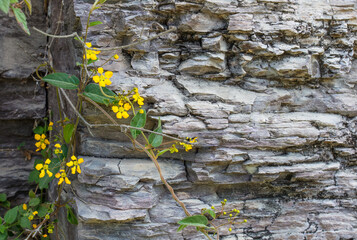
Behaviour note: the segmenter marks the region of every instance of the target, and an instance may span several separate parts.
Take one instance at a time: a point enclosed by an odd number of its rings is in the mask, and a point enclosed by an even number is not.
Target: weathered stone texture
[[[198,148],[189,153],[182,151],[176,155],[164,154],[161,162],[164,174],[193,214],[203,207],[218,206],[223,197],[229,200],[228,208],[238,208],[249,223],[234,226],[232,233],[222,228],[221,239],[357,239],[356,212],[356,131],[357,101],[355,88],[357,11],[355,1],[305,0],[301,1],[285,0],[119,1],[113,0],[94,13],[92,20],[101,20],[104,24],[93,28],[89,33],[89,40],[97,47],[125,45],[141,38],[146,39],[172,26],[176,26],[178,30],[160,38],[120,51],[120,61],[107,64],[106,69],[114,71],[112,90],[139,87],[150,109],[148,127],[154,127],[155,119],[161,118],[164,132],[182,137],[199,136]],[[78,230],[78,239],[204,239],[191,228],[177,234],[175,223],[184,216],[158,178],[153,164],[142,154],[138,153],[122,135],[114,133],[112,128],[94,129],[92,137],[84,127],[81,133],[81,154],[87,156],[82,175],[73,183],[76,193],[78,214],[81,220]],[[83,24],[90,5],[87,1],[76,0],[75,12]],[[88,121],[96,122],[104,121],[91,106],[85,105],[85,115]],[[114,53],[102,52],[101,59]]]
[[[14,17],[8,17],[0,10],[0,50],[1,54],[0,63],[0,83],[1,87],[0,92],[1,97],[0,114],[0,193],[6,193],[13,204],[21,204],[28,195],[28,190],[33,186],[28,183],[28,176],[33,167],[33,162],[28,159],[30,152],[33,158],[37,156],[30,151],[35,149],[32,131],[37,119],[43,118],[46,114],[46,91],[34,75],[36,67],[44,62],[44,52],[46,44],[46,37],[30,29],[31,36],[28,36],[18,25]],[[45,17],[43,5],[43,1],[32,1],[33,6],[31,18],[29,18],[29,26],[35,26],[42,29],[45,29]],[[24,149],[30,150],[25,154]],[[17,149],[22,144],[21,150]]]

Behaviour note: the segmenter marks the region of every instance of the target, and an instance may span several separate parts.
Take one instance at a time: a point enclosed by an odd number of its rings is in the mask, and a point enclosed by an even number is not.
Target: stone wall
[[[31,187],[27,181],[29,172],[33,169],[33,163],[29,160],[36,157],[32,130],[38,120],[46,116],[46,91],[33,74],[37,66],[43,63],[44,54],[46,43],[46,37],[40,35],[31,29],[31,37],[23,32],[16,22],[15,18],[10,18],[0,11],[0,50],[1,54],[0,61],[0,94],[1,98],[0,113],[0,193],[6,193],[15,202],[21,203]],[[46,15],[42,1],[33,1],[33,12],[28,24],[45,30]],[[26,153],[17,149],[21,144],[22,150],[27,149]]]
[[[199,137],[198,147],[192,153],[164,154],[160,163],[169,182],[192,213],[197,213],[203,207],[218,206],[223,198],[229,199],[228,207],[240,209],[242,219],[248,219],[248,223],[236,226],[230,234],[226,228],[222,230],[223,239],[357,239],[356,187],[357,183],[355,149],[356,116],[357,112],[356,82],[357,67],[354,53],[357,25],[355,0],[276,0],[124,1],[113,0],[94,13],[92,20],[99,20],[105,24],[93,27],[89,34],[89,42],[98,47],[120,46],[141,39],[146,39],[172,26],[178,27],[178,31],[120,52],[120,61],[111,63],[105,68],[114,72],[112,89],[117,90],[138,86],[146,99],[151,121],[148,126],[153,126],[155,119],[161,118],[165,132],[182,137]],[[113,129],[95,129],[92,136],[82,127],[80,154],[84,156],[83,172],[74,183],[77,210],[81,222],[77,229],[79,239],[204,239],[189,228],[178,234],[176,222],[184,216],[160,181],[153,164],[143,155],[135,151],[124,135],[116,133]],[[89,1],[76,0],[75,12],[83,24],[90,5]],[[105,121],[97,118],[99,113],[87,104],[85,111],[86,118],[92,122]]]
[[[356,95],[357,67],[354,53],[357,25],[355,0],[201,0],[193,1],[166,0],[108,0],[105,6],[94,12],[92,20],[99,20],[105,23],[91,28],[88,39],[97,47],[125,45],[139,39],[146,39],[173,26],[179,27],[177,31],[152,41],[121,51],[119,62],[110,62],[105,68],[114,72],[112,90],[127,89],[137,86],[145,97],[150,117],[148,127],[153,127],[159,116],[162,120],[165,133],[183,137],[199,137],[197,148],[188,153],[164,154],[160,162],[164,175],[191,213],[197,213],[202,207],[219,206],[223,197],[228,200],[228,208],[237,208],[248,222],[234,227],[232,232],[222,228],[222,239],[357,239],[356,164],[357,99]],[[189,227],[177,234],[177,221],[184,217],[184,213],[171,198],[169,193],[162,184],[153,165],[145,155],[137,152],[125,136],[110,128],[92,129],[93,137],[83,125],[80,132],[80,153],[85,160],[81,174],[67,193],[76,200],[75,206],[80,220],[78,227],[71,229],[60,239],[205,239]],[[4,20],[1,14],[0,20],[10,22],[0,26],[1,49],[13,49],[13,54],[4,61],[0,59],[0,75],[3,93],[9,96],[1,107],[1,159],[1,169],[6,169],[6,178],[0,177],[0,188],[5,187],[13,195],[26,189],[2,184],[9,181],[9,176],[26,179],[28,175],[8,165],[10,160],[25,164],[24,170],[31,168],[15,150],[18,143],[25,140],[33,144],[31,133],[33,119],[43,117],[46,109],[44,90],[28,79],[36,64],[24,58],[24,51],[14,47],[15,41],[28,42],[35,54],[43,51],[46,39],[33,33],[37,40],[27,41],[20,30],[12,31],[17,24],[12,20]],[[73,13],[71,1],[64,1],[65,16],[60,34],[73,32],[76,16],[83,26],[92,0],[75,0]],[[93,107],[87,104],[83,112],[87,120],[94,123],[105,121]],[[73,71],[74,59],[62,54],[55,67]],[[52,55],[74,50],[72,41],[53,45]],[[52,33],[57,20],[58,1],[50,1],[50,28]],[[11,92],[24,92],[24,97],[13,99]],[[100,58],[114,54],[102,52]],[[24,99],[32,105],[23,105]],[[27,78],[27,84],[20,85]]]

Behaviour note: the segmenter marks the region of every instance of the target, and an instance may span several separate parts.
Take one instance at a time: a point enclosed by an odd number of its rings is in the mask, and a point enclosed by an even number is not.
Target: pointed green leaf
[[[44,128],[42,126],[38,126],[32,131],[36,134],[40,134],[40,135],[44,133]]]
[[[65,206],[67,210],[67,218],[68,222],[69,222],[74,225],[78,225],[78,221],[74,213],[73,212],[72,208],[67,204],[65,205],[67,206]]]
[[[1,193],[0,196],[0,202],[5,202],[7,199],[7,195],[5,193]]]
[[[41,202],[39,198],[34,198],[30,199],[29,203],[30,204],[28,205],[33,207],[38,205],[39,203],[40,205],[40,201]]]
[[[145,126],[146,122],[146,112],[144,109],[142,114],[140,111],[133,117],[130,123],[130,126],[141,128],[143,128]],[[136,129],[130,129],[132,135],[135,140],[140,133],[141,135],[141,131]]]
[[[31,189],[29,192],[29,197],[32,198],[36,198],[36,196],[35,192]]]
[[[32,14],[32,7],[31,0],[24,0],[25,4],[26,4],[28,9],[29,9],[30,14]]]
[[[212,218],[216,218],[216,213],[211,209],[207,209],[202,212],[204,213],[208,213]]]
[[[161,135],[156,134],[152,133],[150,134],[148,139],[150,144],[154,147],[158,147],[162,144],[163,138],[163,136]],[[161,120],[159,117],[158,127],[154,130],[154,132],[161,133],[162,133]]]
[[[180,225],[178,229],[177,228],[177,232],[181,231],[182,230],[186,227],[188,226],[186,225]]]
[[[96,26],[97,25],[104,24],[100,21],[92,21],[94,22],[90,22],[89,27]]]
[[[1,10],[6,14],[8,14],[10,6],[10,0],[1,0],[0,3],[0,10]]]
[[[114,98],[109,98],[102,93],[98,84],[94,84],[92,83],[87,85],[83,94],[87,97],[88,97],[94,101],[101,104],[107,104],[113,102]],[[116,95],[115,93],[105,87],[102,87],[103,92],[107,95],[110,96],[115,97]]]
[[[190,216],[185,218],[178,222],[178,224],[183,225],[199,227],[207,227],[208,221],[208,220],[205,216],[199,215],[193,215],[195,216]]]
[[[69,144],[71,140],[71,138],[73,134],[74,126],[73,124],[67,124],[64,126],[63,133],[64,139],[67,144]]]
[[[20,226],[24,229],[31,229],[31,223],[29,219],[27,218],[29,217],[23,216],[25,217],[21,217],[20,222]]]
[[[11,8],[15,16],[17,22],[20,27],[29,35],[30,35],[30,32],[27,25],[26,16],[20,8],[16,8],[11,6]]]
[[[171,149],[163,149],[165,150],[161,150],[157,155],[158,156],[160,156],[166,152],[170,150]]]
[[[7,211],[4,217],[4,219],[7,224],[11,224],[16,220],[18,212],[18,206],[15,207]]]
[[[8,237],[8,233],[6,229],[6,227],[3,233],[0,233],[0,240],[6,240]]]
[[[79,79],[75,76],[73,75],[71,76],[65,73],[52,73],[42,78],[42,80],[56,87],[62,88],[65,89],[77,89],[79,84]]]

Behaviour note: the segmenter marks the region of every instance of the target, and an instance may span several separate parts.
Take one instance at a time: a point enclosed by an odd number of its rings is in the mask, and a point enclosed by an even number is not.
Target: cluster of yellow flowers
[[[44,164],[38,164],[35,166],[36,170],[41,171],[39,177],[42,178],[46,175],[44,174],[47,173],[49,177],[52,177],[53,173],[49,170],[49,165],[51,162],[51,160],[49,159],[47,159]]]
[[[126,102],[124,105],[122,100],[120,100],[117,105],[112,106],[112,110],[115,114],[116,112],[116,117],[119,119],[124,118],[128,118],[129,116],[128,112],[127,111],[131,109],[131,107],[130,103]]]
[[[140,106],[144,105],[144,98],[141,97],[139,93],[137,88],[134,88],[134,90],[135,94],[131,97],[133,98],[133,102],[138,102],[136,103]]]
[[[171,154],[172,153],[178,152],[178,149],[176,148],[176,144],[182,145],[186,152],[187,152],[192,149],[192,144],[189,144],[184,142],[181,142],[174,144],[169,148]],[[197,142],[197,137],[193,138],[186,138],[187,141],[191,143],[193,143]]]
[[[77,161],[77,158],[73,155],[71,158],[71,159],[72,160],[65,164],[72,169],[71,170],[72,174],[76,174],[76,172],[81,173],[81,170],[79,165],[84,162],[83,158],[79,158]],[[56,173],[55,177],[59,179],[58,185],[62,184],[64,182],[67,184],[71,184],[71,181],[68,179],[66,171],[64,169],[60,169],[60,172]]]
[[[94,61],[98,59],[96,55],[100,53],[100,51],[93,50],[89,49],[87,49],[86,48],[85,53],[83,56],[84,60],[86,58],[87,60],[91,60]],[[86,46],[89,48],[93,47],[92,46],[92,44],[88,42],[87,41]],[[94,47],[93,49],[95,49]]]
[[[94,82],[99,84],[99,86],[104,87],[107,85],[111,85],[112,81],[111,83],[110,79],[113,75],[113,72],[111,71],[106,71],[103,76],[104,69],[101,67],[99,68],[98,69],[98,73],[101,75],[97,75],[93,76],[93,80]]]
[[[36,151],[41,151],[39,150],[43,149],[41,150],[46,149],[47,145],[51,144],[50,143],[48,139],[46,139],[46,135],[44,134],[35,134],[34,138],[39,142],[36,142],[35,145],[37,147]]]

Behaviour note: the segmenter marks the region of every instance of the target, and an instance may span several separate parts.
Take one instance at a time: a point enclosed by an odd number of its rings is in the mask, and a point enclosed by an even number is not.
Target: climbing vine
[[[115,52],[126,47],[144,42],[144,40],[124,46],[111,48],[95,48],[87,39],[88,29],[93,26],[103,24],[99,21],[91,22],[90,19],[92,12],[101,7],[105,0],[96,0],[89,12],[84,36],[80,36],[76,33],[64,36],[51,35],[34,28],[37,31],[52,38],[73,38],[82,45],[82,59],[78,76],[56,71],[49,63],[40,64],[36,70],[37,78],[55,88],[57,97],[59,119],[53,120],[51,114],[45,119],[33,130],[36,150],[41,154],[41,158],[36,159],[33,165],[34,169],[29,176],[29,181],[37,184],[35,190],[30,190],[28,200],[17,206],[12,206],[4,193],[0,194],[0,202],[1,206],[8,209],[4,216],[0,218],[0,240],[4,240],[12,236],[27,239],[58,239],[59,228],[57,222],[59,212],[63,207],[67,213],[67,220],[72,224],[78,224],[73,206],[74,199],[64,201],[61,195],[64,189],[71,185],[71,179],[82,172],[81,166],[87,159],[76,156],[77,138],[77,131],[80,120],[89,129],[106,126],[111,126],[115,127],[129,138],[137,150],[145,152],[155,165],[162,181],[175,201],[179,204],[187,216],[178,223],[178,232],[187,227],[194,227],[209,239],[220,239],[220,228],[225,227],[231,232],[231,225],[239,224],[245,221],[237,221],[239,210],[225,210],[226,198],[221,203],[221,208],[217,210],[213,206],[209,209],[202,209],[200,214],[191,215],[183,202],[179,200],[173,189],[167,182],[163,176],[158,160],[161,155],[178,152],[179,150],[190,151],[198,138],[180,139],[163,133],[160,118],[155,129],[151,130],[145,128],[148,116],[144,105],[145,101],[137,87],[126,91],[113,91],[108,88],[111,84],[112,72],[105,69],[105,64],[111,61],[116,61],[120,58]],[[85,120],[82,115],[83,101],[88,102],[98,109],[111,122],[108,124],[92,124]],[[12,11],[18,20],[16,12],[21,11],[20,6],[25,3],[31,13],[31,4],[29,0],[18,3],[18,0],[9,0],[1,3],[0,9],[6,12]],[[59,96],[64,97],[75,113],[75,117],[71,119],[64,117],[63,107]],[[57,189],[57,198],[53,201],[48,201],[45,194],[45,190],[52,186]],[[101,65],[97,64],[102,51],[110,51],[114,53]],[[73,102],[64,90],[76,91],[77,98]],[[172,28],[145,41],[149,41],[176,29]],[[130,125],[119,123],[123,119],[130,119]],[[40,73],[41,68],[45,70],[48,74],[42,77]],[[27,24],[21,23],[24,30],[28,32]],[[220,220],[218,225],[216,220]],[[57,233],[52,237],[52,233]]]

